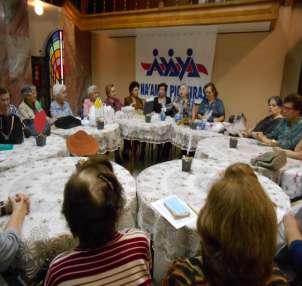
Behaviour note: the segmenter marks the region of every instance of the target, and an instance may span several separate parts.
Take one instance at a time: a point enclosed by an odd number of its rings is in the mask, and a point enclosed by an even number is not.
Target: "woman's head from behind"
[[[212,187],[210,191],[205,205],[200,212],[197,225],[198,231],[201,237],[202,248],[202,252],[204,260],[204,270],[211,286],[217,286],[228,285],[263,286],[271,274],[273,259],[275,252],[277,229],[277,222],[275,212],[272,203],[265,193],[252,169],[248,165],[242,164],[234,164],[226,169],[224,177],[218,180]]]
[[[75,174],[72,175],[65,186],[63,207],[62,211],[66,219],[73,236],[79,239],[81,247],[90,249],[100,247],[112,239],[116,229],[116,226],[124,205],[123,190],[119,182],[113,172],[112,166],[109,161],[96,158],[91,158],[79,166]]]
[[[269,113],[273,116],[277,116],[281,114],[282,110],[283,102],[281,97],[279,96],[273,96],[268,99],[268,109]]]

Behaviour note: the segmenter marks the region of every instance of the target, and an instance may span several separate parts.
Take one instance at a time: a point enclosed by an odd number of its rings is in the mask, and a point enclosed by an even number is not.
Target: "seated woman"
[[[98,89],[96,85],[90,85],[87,90],[88,98],[85,98],[83,105],[83,115],[84,117],[88,117],[89,116],[89,112],[90,108],[94,103],[97,97],[99,97],[99,93]]]
[[[166,111],[164,112],[169,116],[173,116],[173,113],[171,101],[170,97],[167,97],[167,89],[168,87],[166,83],[160,83],[158,86],[158,97],[155,97],[154,100],[154,110],[156,113],[160,113],[163,107]]]
[[[65,99],[67,95],[66,92],[66,86],[63,84],[56,83],[53,87],[53,96],[54,100],[51,102],[50,111],[52,117],[55,118],[63,117],[71,115],[73,115],[73,113],[68,102]]]
[[[257,124],[253,129],[245,133],[243,133],[243,135],[249,137],[253,137],[255,131],[256,132],[263,132],[264,135],[270,133],[280,124],[281,120],[283,117],[281,113],[282,111],[282,103],[283,105],[282,98],[279,96],[273,96],[268,99],[268,107],[269,115],[263,119],[259,122]]]
[[[163,285],[178,286],[182,285],[241,286],[274,286],[288,285],[287,281],[273,265],[273,261],[276,249],[277,229],[277,219],[273,204],[264,191],[252,169],[246,164],[238,163],[228,167],[223,177],[219,179],[211,188],[205,203],[199,214],[197,222],[197,229],[201,239],[201,256],[190,258],[180,258],[175,261],[164,278]]]
[[[110,84],[105,87],[106,97],[107,95],[107,97],[104,103],[109,106],[111,106],[114,110],[115,111],[120,111],[123,106],[119,99],[117,98],[116,93],[116,89],[114,85],[112,84]]]
[[[149,241],[145,234],[139,230],[129,229],[123,232],[117,231],[118,220],[123,211],[124,204],[123,189],[113,172],[112,164],[108,161],[97,158],[90,158],[79,166],[77,171],[70,178],[65,187],[64,193],[63,212],[73,236],[79,240],[79,246],[72,251],[60,255],[51,262],[44,286],[72,285],[151,285],[151,277],[150,273],[151,259]]]
[[[25,127],[24,132],[26,136],[37,136],[36,132],[34,128],[34,122],[35,114],[39,111],[43,110],[40,103],[38,102],[37,98],[36,87],[33,85],[25,85],[21,90],[22,101],[19,106],[19,110],[21,117],[21,119]],[[46,135],[50,135],[50,119],[48,119],[48,123],[45,128],[44,132]]]
[[[179,96],[175,98],[175,99],[173,102],[174,112],[178,113],[180,114],[182,118],[192,118],[193,116],[193,102],[190,101],[189,94],[189,90],[187,85],[185,84],[181,84],[179,88]]]
[[[4,88],[0,87],[0,144],[21,144],[23,141],[23,125],[22,125],[19,113],[15,106],[10,104],[10,95],[8,91]]]
[[[283,117],[273,131],[265,135],[263,132],[254,132],[253,137],[267,145],[274,147],[283,149],[286,153],[288,157],[302,160],[302,99],[301,95],[297,94],[292,94],[285,97],[282,111]]]
[[[135,81],[132,81],[129,86],[129,96],[125,97],[124,101],[124,105],[127,106],[132,106],[137,110],[143,110],[143,102],[141,98],[139,98],[139,83]]]
[[[143,105],[143,101],[139,96],[139,83],[135,81],[132,81],[129,86],[129,96],[125,97],[124,102],[124,106],[131,106],[135,108],[135,110],[143,110],[144,104]],[[125,159],[129,159],[129,151],[131,148],[131,143],[130,141],[125,139],[124,141],[124,145],[123,156]],[[142,141],[141,145],[140,160],[143,160],[145,156],[146,143]],[[137,150],[139,145],[139,141],[134,141],[133,148],[134,146],[134,154],[135,154]]]
[[[23,194],[18,194],[15,196],[9,198],[7,202],[1,204],[0,211],[0,215],[9,215],[11,212],[11,216],[7,225],[4,231],[0,233],[0,285],[20,285],[24,285],[16,270],[12,269],[11,266],[17,255],[21,245],[21,233],[23,222],[27,213],[29,212],[30,204],[29,198]]]
[[[204,119],[208,121],[209,122],[223,122],[225,117],[225,112],[224,105],[221,99],[218,98],[218,92],[214,84],[210,82],[204,86],[204,93],[206,96],[207,100],[202,102],[197,113],[197,117],[200,119]]]

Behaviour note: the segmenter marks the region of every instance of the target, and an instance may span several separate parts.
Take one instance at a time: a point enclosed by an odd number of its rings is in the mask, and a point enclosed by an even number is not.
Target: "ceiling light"
[[[34,10],[36,14],[40,16],[43,15],[44,11],[43,3],[39,0],[36,0],[34,4]]]

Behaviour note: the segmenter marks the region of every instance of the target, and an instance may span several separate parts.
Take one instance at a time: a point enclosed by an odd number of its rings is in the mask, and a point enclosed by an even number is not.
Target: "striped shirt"
[[[86,250],[76,249],[68,253],[63,253],[55,258],[50,265],[45,282],[44,286],[67,286],[84,285],[97,286],[104,285],[108,286],[119,285],[151,285],[151,258],[149,245],[149,241],[145,234],[138,230],[131,229],[124,232],[117,232],[111,241],[104,246],[98,249]]]
[[[175,260],[164,277],[162,281],[162,286],[187,286],[191,285],[200,286],[210,286],[209,282],[206,277],[202,269],[203,267],[203,261],[201,256],[196,256],[198,257],[186,258],[182,257]],[[274,267],[271,276],[265,284],[265,286],[289,286],[287,279],[281,272],[277,267]]]

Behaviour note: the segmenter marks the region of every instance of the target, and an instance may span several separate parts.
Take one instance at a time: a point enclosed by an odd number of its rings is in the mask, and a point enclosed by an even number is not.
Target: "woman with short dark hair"
[[[20,115],[17,109],[14,105],[10,104],[10,95],[7,89],[0,87],[0,144],[21,144],[23,141],[23,126],[21,122]]]
[[[219,98],[218,97],[218,92],[214,84],[215,83],[209,82],[204,86],[203,90],[206,97],[206,101],[205,99],[201,104],[197,113],[198,118],[206,120],[210,122],[220,122],[224,121],[225,115],[225,111],[223,101]]]
[[[253,171],[248,165],[240,163],[232,165],[226,169],[224,177],[218,180],[211,188],[204,206],[200,211],[197,223],[197,229],[201,239],[201,256],[192,258],[179,258],[173,264],[163,281],[163,285],[179,285],[242,286],[279,286],[288,285],[287,281],[273,265],[273,261],[276,249],[277,227],[277,220],[273,204],[264,191]]]
[[[128,230],[124,232],[117,231],[117,226],[124,204],[123,189],[113,172],[112,164],[107,160],[102,160],[98,158],[90,158],[79,166],[77,170],[66,183],[64,193],[63,212],[73,236],[79,240],[79,246],[69,253],[60,255],[52,261],[46,279],[45,285],[49,286],[64,285],[74,285],[95,283],[92,285],[128,285],[131,281],[131,285],[151,285],[149,239],[139,230]]]
[[[173,114],[171,101],[170,97],[167,96],[167,91],[168,87],[166,83],[160,83],[158,86],[158,96],[154,98],[154,107],[153,105],[154,110],[156,113],[160,113],[164,108],[166,115],[172,116]]]
[[[271,146],[275,147],[279,147],[285,150],[287,156],[296,159],[302,159],[302,99],[301,95],[297,94],[290,94],[284,98],[282,109],[282,113],[283,117],[280,122],[270,133],[266,134],[262,132],[254,132],[253,137],[265,144]]]
[[[250,137],[253,137],[253,132],[263,132],[264,135],[271,133],[280,123],[283,117],[281,113],[282,113],[282,108],[283,102],[281,97],[279,96],[273,96],[268,99],[268,107],[269,115],[263,119],[259,122],[257,124],[254,128],[246,133],[244,131],[242,135]]]
[[[143,102],[141,98],[139,98],[139,83],[136,81],[132,81],[129,86],[129,96],[125,97],[124,101],[124,105],[127,106],[133,106],[136,110],[138,109],[142,110],[143,108]]]

